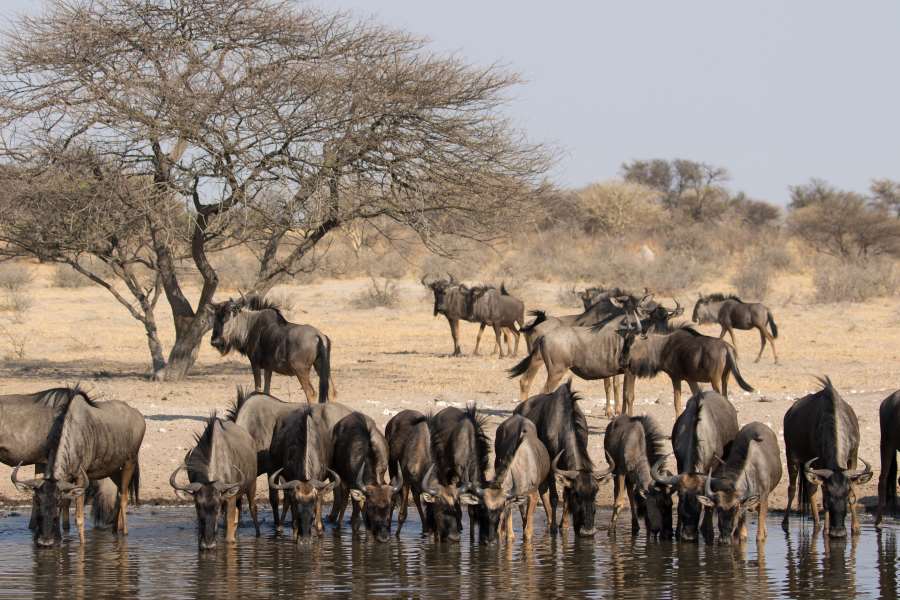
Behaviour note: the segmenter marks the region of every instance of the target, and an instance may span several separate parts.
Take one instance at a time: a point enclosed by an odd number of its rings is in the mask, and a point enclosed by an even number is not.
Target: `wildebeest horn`
[[[434,472],[435,468],[433,464],[429,466],[422,480],[422,489],[426,492],[432,495],[437,495],[437,491],[432,480],[436,479]],[[460,487],[460,493],[464,492],[464,487],[469,484],[465,484]]]
[[[239,476],[239,480],[229,483],[217,482],[214,484],[217,489],[221,490],[243,484],[245,478],[243,472],[240,468],[235,465],[232,465],[232,468],[238,472]]]
[[[669,477],[663,477],[661,474],[661,468],[665,465],[667,458],[672,455],[670,453],[656,461],[652,467],[650,472],[652,477],[655,482],[663,485],[672,486],[676,485],[678,481],[678,476],[674,475]]]
[[[318,489],[320,489],[323,487],[329,486],[333,489],[340,485],[341,481],[340,476],[336,472],[329,468],[325,468],[329,474],[331,481],[330,483],[324,484]]]
[[[294,480],[287,482],[282,475],[282,483],[277,482],[279,474],[284,470],[280,468],[269,476],[268,481],[269,487],[273,489],[284,490],[290,489],[301,482]]]
[[[677,316],[683,313],[683,309],[677,299],[677,298],[672,297],[675,303],[676,308],[672,311],[668,311],[670,317],[673,316]]]
[[[13,470],[11,476],[11,480],[15,487],[21,491],[26,492],[30,489],[38,489],[44,482],[43,477],[30,480],[19,480],[17,476],[19,469],[22,465],[21,461]]]
[[[578,472],[573,470],[564,470],[558,469],[558,462],[564,451],[560,451],[553,460],[551,464],[551,469],[554,474],[560,476],[567,478],[565,479],[573,480],[577,478]]]
[[[399,492],[402,489],[404,480],[402,467],[398,461],[397,483],[391,482],[392,487],[395,493]]]
[[[448,272],[449,282],[451,284],[455,284],[457,283],[454,277],[451,273]]]
[[[608,464],[608,468],[602,472],[595,472],[593,476],[598,481],[604,478],[610,474],[615,471],[615,462],[609,452],[605,450],[605,456]]]
[[[355,482],[357,489],[361,490],[365,490],[366,485],[363,480],[365,469],[365,463],[363,463],[360,468],[357,474],[356,480]]]
[[[865,460],[860,457],[859,460],[865,465],[865,469],[861,470],[857,470],[853,471],[845,470],[844,473],[849,479],[854,479],[858,478],[867,473],[871,473],[871,466]]]
[[[710,468],[705,484],[705,490],[704,495],[708,498],[713,498],[712,482],[713,478],[712,474],[714,469]]]
[[[833,475],[833,471],[828,469],[811,469],[811,464],[817,461],[819,457],[815,457],[804,463],[804,471],[812,473],[820,477],[825,479],[829,478]]]
[[[174,490],[186,493],[192,495],[196,493],[202,486],[202,484],[195,482],[196,483],[191,483],[187,486],[182,486],[176,483],[177,474],[182,470],[187,470],[187,465],[183,462],[171,475],[169,481],[170,485]]]

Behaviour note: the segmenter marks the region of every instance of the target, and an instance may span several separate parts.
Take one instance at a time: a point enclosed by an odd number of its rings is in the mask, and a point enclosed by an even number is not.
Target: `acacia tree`
[[[720,216],[725,209],[729,194],[723,185],[729,180],[728,171],[724,168],[701,162],[683,159],[668,161],[661,159],[650,160],[636,160],[622,165],[621,170],[625,181],[646,185],[659,191],[663,205],[669,210],[678,211],[696,221],[708,221]]]
[[[32,177],[58,167],[60,158],[75,148],[89,152],[103,167],[141,189],[141,203],[110,203],[111,222],[140,223],[141,268],[149,269],[172,309],[176,338],[163,367],[154,355],[154,370],[161,378],[180,379],[190,370],[208,324],[219,279],[208,254],[230,244],[243,243],[257,252],[260,267],[255,288],[262,292],[309,266],[309,258],[331,231],[354,221],[388,219],[411,228],[432,249],[443,252],[448,238],[459,236],[487,242],[497,238],[543,191],[542,177],[550,164],[543,148],[528,143],[497,112],[516,76],[493,67],[477,68],[427,52],[423,41],[408,34],[286,1],[254,0],[49,0],[41,16],[23,17],[5,36],[0,53],[0,108],[6,160],[26,166],[20,172]],[[80,265],[72,250],[52,254],[33,242],[17,244],[15,228],[6,227],[7,250]],[[178,261],[187,256],[203,279],[199,297],[194,303],[184,293]],[[181,205],[187,218],[172,219],[172,207]],[[137,302],[150,291],[146,286],[133,296]],[[77,195],[61,210],[77,208]],[[101,239],[117,232],[101,228]]]

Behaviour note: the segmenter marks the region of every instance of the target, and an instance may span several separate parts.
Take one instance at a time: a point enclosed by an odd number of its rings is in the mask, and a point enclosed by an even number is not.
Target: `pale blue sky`
[[[512,1],[340,0],[315,4],[354,12],[428,37],[437,51],[454,51],[475,64],[503,63],[524,75],[527,83],[515,89],[508,113],[535,140],[552,142],[566,151],[553,177],[560,185],[581,185],[617,175],[621,162],[634,158],[685,157],[726,166],[733,174],[733,187],[756,197],[784,204],[788,186],[817,176],[843,187],[863,191],[874,177],[900,178],[900,70],[900,3],[895,0],[758,0],[738,3],[719,0]],[[0,0],[5,15],[36,5],[33,0]]]

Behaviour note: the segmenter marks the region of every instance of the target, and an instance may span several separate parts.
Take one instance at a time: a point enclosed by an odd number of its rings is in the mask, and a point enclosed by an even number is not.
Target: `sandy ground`
[[[253,385],[248,363],[238,355],[221,358],[205,340],[196,368],[184,383],[158,383],[146,379],[149,360],[141,326],[99,288],[59,289],[49,286],[49,270],[36,266],[37,277],[27,290],[36,302],[20,324],[12,323],[9,313],[0,313],[0,323],[16,335],[28,335],[25,360],[6,358],[0,366],[0,393],[22,393],[78,382],[98,398],[123,399],[146,415],[147,429],[141,456],[143,500],[171,502],[176,498],[166,482],[211,410],[224,411],[234,399],[236,385]],[[333,371],[341,403],[371,415],[382,426],[399,410],[411,408],[426,412],[473,402],[489,414],[492,427],[510,414],[516,403],[518,384],[505,376],[514,360],[487,356],[454,358],[446,319],[432,316],[430,296],[417,282],[402,282],[399,308],[363,310],[351,309],[348,300],[368,283],[361,280],[281,287],[276,292],[291,300],[288,319],[317,325],[333,339]],[[794,400],[818,387],[814,376],[827,374],[858,414],[862,433],[861,455],[878,468],[878,405],[900,382],[900,299],[880,299],[865,304],[811,305],[804,301],[809,295],[809,279],[797,275],[781,278],[769,300],[780,330],[778,349],[781,363],[775,366],[769,352],[758,365],[753,363],[759,342],[757,332],[737,333],[742,373],[759,391],[732,395],[742,424],[758,420],[771,426],[780,437],[782,416]],[[669,380],[664,376],[638,382],[635,412],[651,414],[668,432],[675,418]],[[606,425],[602,383],[575,380],[591,428],[590,451],[598,460],[602,455],[602,434]],[[579,312],[556,304],[560,285],[539,284],[518,292],[529,308],[548,308],[553,315]],[[272,393],[285,400],[299,402],[305,400],[297,380],[275,375]],[[0,499],[25,501],[10,484],[7,467],[0,466]],[[166,344],[172,339],[171,325],[164,301],[160,301],[159,320]],[[463,351],[472,352],[477,326],[462,325]],[[865,505],[875,501],[877,477],[861,493]],[[773,501],[772,508],[783,508],[787,484],[783,480]],[[679,296],[690,313],[696,293]],[[600,499],[605,506],[611,503],[611,485]],[[489,353],[494,343],[486,335],[482,345]],[[706,333],[718,334],[718,327],[704,326]],[[540,374],[535,387],[544,384]],[[703,292],[717,289],[707,284]],[[9,347],[0,347],[1,357]]]

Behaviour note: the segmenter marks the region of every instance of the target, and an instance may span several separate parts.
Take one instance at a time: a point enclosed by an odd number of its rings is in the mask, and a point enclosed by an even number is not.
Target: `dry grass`
[[[95,284],[92,281],[68,265],[57,265],[52,275],[51,283],[54,287],[66,289],[71,289],[84,288]]]
[[[10,293],[18,291],[25,287],[33,281],[34,275],[31,269],[24,265],[17,263],[0,263],[0,288]]]
[[[394,308],[399,304],[400,298],[400,294],[396,282],[388,279],[384,279],[381,284],[373,277],[368,285],[351,298],[350,303],[352,307],[357,309],[388,308]]]
[[[863,262],[848,262],[833,260],[822,260],[815,270],[814,277],[815,292],[814,299],[820,303],[853,302],[863,302],[872,298],[894,296],[900,291],[900,275],[894,262],[886,259],[873,259]]]

